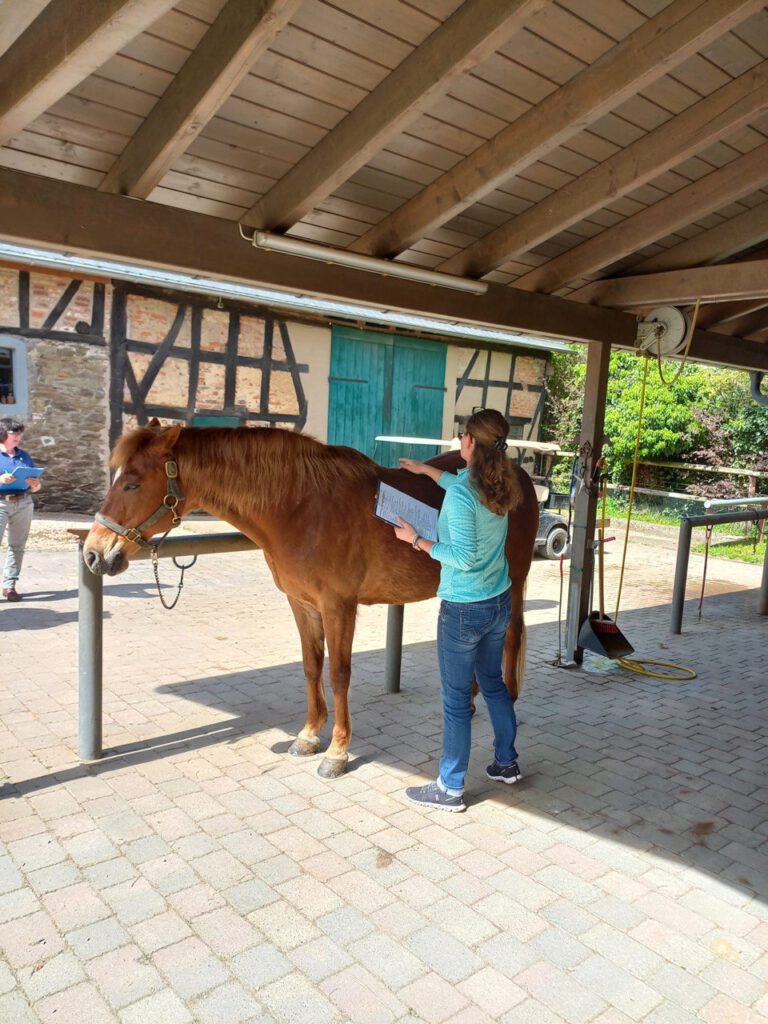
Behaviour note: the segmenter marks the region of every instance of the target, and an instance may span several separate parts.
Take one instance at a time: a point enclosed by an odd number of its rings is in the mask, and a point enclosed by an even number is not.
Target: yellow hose
[[[622,555],[614,621],[618,622],[619,610],[633,507],[639,457],[639,449],[646,392],[649,359],[646,355],[642,383],[635,445],[628,505],[625,537]],[[619,658],[617,662],[622,668],[647,677],[673,682],[682,682],[697,678],[697,673],[691,668],[671,663],[641,659]],[[661,360],[659,355],[659,373],[662,380],[668,386],[676,381],[682,369],[682,365],[672,381],[668,382],[664,379],[661,369]],[[604,537],[605,517],[605,484],[603,490],[602,524]],[[649,666],[673,670],[673,674],[651,671]],[[690,346],[690,338],[683,360],[684,366]],[[694,317],[694,324],[698,313],[699,305],[697,301]],[[691,339],[694,334],[692,324]]]

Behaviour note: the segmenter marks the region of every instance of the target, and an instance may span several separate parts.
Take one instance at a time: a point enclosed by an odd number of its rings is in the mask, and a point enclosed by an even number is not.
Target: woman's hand
[[[400,527],[394,527],[394,531],[397,538],[402,541],[412,544],[417,532],[413,526],[398,516]]]
[[[406,458],[400,458],[399,460],[400,468],[404,469],[416,475],[427,475],[430,468],[425,463]]]
[[[35,492],[39,491],[41,488],[41,483],[39,479],[30,477],[27,481],[30,491]]]
[[[15,480],[15,474],[8,472],[4,472],[0,477],[0,484],[4,484],[2,485],[13,483]]]

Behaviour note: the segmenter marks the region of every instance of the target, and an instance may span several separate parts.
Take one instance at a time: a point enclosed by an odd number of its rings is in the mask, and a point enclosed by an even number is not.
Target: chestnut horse
[[[94,574],[118,575],[149,537],[175,526],[183,512],[201,509],[228,522],[260,546],[277,587],[286,594],[300,633],[308,706],[306,722],[290,750],[296,756],[316,755],[328,714],[323,685],[324,641],[328,647],[335,716],[331,742],[318,772],[328,779],[344,773],[352,731],[348,703],[353,635],[358,604],[404,604],[436,596],[440,564],[396,539],[392,528],[372,515],[378,481],[383,480],[439,509],[444,491],[426,476],[381,467],[351,448],[325,445],[307,436],[281,429],[255,428],[162,428],[155,419],[149,426],[125,434],[117,443],[111,460],[117,474],[84,544],[84,561]],[[525,471],[514,466],[517,497],[510,515],[506,553],[511,577],[512,617],[505,644],[505,679],[515,699],[521,682],[524,654],[523,592],[532,557],[539,513],[534,489]],[[464,465],[458,453],[450,452],[430,461],[454,473]]]

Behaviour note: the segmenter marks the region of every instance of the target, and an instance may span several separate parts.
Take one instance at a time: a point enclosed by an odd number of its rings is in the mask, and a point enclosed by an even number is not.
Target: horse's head
[[[175,508],[181,497],[176,478],[176,463],[172,451],[182,428],[178,425],[162,428],[154,418],[147,428],[141,428],[125,434],[118,442],[112,455],[112,464],[115,471],[114,479],[84,544],[83,555],[87,566],[94,574],[114,576],[125,570],[129,560],[153,534],[164,532],[177,522],[182,509]]]

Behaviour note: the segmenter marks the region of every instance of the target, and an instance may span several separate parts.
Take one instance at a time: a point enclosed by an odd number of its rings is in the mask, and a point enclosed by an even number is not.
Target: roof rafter
[[[596,272],[635,251],[745,196],[759,188],[768,181],[768,142],[673,194],[578,245],[516,280],[513,287],[531,291],[553,292],[572,281]],[[575,297],[581,298],[581,289]]]
[[[435,228],[447,222],[488,193],[660,77],[761,8],[763,4],[745,0],[677,0],[556,91],[551,94],[359,238],[349,248],[369,255],[391,256],[401,252]]]
[[[615,278],[594,282],[575,293],[572,297],[584,302],[615,308],[647,307],[662,304],[688,304],[700,299],[704,302],[716,302],[757,298],[768,298],[768,259],[665,272],[634,277]]]
[[[101,183],[100,190],[144,198],[148,196],[181,154],[186,150],[247,73],[253,63],[269,46],[300,5],[303,0],[228,0],[225,6]]]
[[[711,329],[718,331],[720,327],[764,308],[766,304],[763,299],[750,299],[737,302],[717,303],[708,304],[698,312],[697,324],[703,329]]]
[[[768,296],[761,300],[754,300],[752,312],[737,317],[733,317],[716,325],[712,329],[716,333],[734,337],[747,337],[768,327],[768,313],[765,312],[768,305]],[[762,302],[759,306],[758,301]]]
[[[522,27],[525,21],[552,0],[467,0],[396,68],[254,206],[244,216],[242,223],[256,228],[287,229],[309,212],[366,163],[368,159],[447,91],[456,79],[485,59]]]
[[[768,60],[730,82],[574,180],[543,201],[509,221],[441,264],[438,269],[444,272],[479,278],[516,256],[530,251],[542,242],[605,206],[606,202],[619,197],[644,184],[728,134],[745,125],[756,113],[768,107]]]
[[[728,258],[763,241],[768,238],[768,201],[757,206],[715,227],[701,233],[665,251],[651,257],[632,267],[631,274],[680,269],[691,266],[700,266]]]
[[[100,0],[99,4],[88,0],[51,0],[34,21],[10,47],[0,63],[0,144],[19,132],[86,78],[120,49],[163,15],[174,5],[174,0]]]

